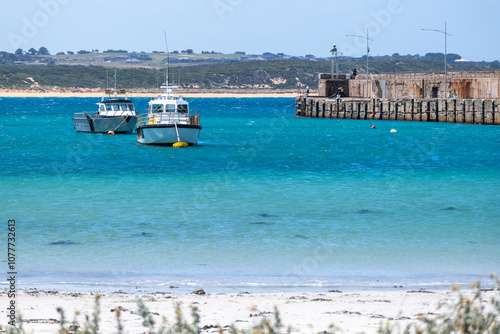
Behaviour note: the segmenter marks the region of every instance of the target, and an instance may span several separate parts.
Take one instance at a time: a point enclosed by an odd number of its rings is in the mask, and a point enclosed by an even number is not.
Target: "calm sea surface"
[[[135,134],[114,136],[76,133],[71,122],[73,112],[94,111],[97,98],[0,98],[0,217],[4,232],[0,242],[5,249],[8,219],[16,219],[18,287],[169,290],[172,285],[186,290],[196,286],[215,291],[250,289],[264,290],[301,289],[330,286],[379,287],[433,285],[472,282],[500,269],[500,127],[453,124],[294,118],[294,100],[289,98],[257,98],[189,99],[192,108],[200,110],[202,127],[199,146],[182,149],[137,145]],[[148,98],[134,98],[136,108],[145,111]],[[0,264],[7,271],[7,261],[5,253]]]

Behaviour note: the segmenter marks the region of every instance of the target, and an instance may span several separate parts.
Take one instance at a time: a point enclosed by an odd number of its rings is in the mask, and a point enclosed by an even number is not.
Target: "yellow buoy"
[[[394,129],[391,129],[390,132],[392,133],[396,133],[398,132]]]
[[[188,147],[188,144],[184,142],[177,142],[172,145],[174,148],[181,147]]]
[[[113,131],[108,131],[107,134],[109,135],[113,135],[116,133]]]

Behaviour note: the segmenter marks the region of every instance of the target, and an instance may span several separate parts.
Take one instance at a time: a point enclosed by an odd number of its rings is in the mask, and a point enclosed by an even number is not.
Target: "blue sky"
[[[30,0],[14,1],[0,0],[0,50],[12,52],[19,47],[25,50],[45,46],[53,54],[60,51],[123,49],[130,51],[142,51],[165,50],[163,32],[167,31],[170,51],[190,48],[197,52],[204,50],[231,53],[238,51],[245,51],[250,54],[259,54],[264,52],[283,53],[296,56],[311,54],[318,56],[328,56],[333,42],[345,56],[361,56],[366,54],[366,41],[360,38],[350,37],[345,35],[365,35],[369,29],[371,55],[400,54],[424,54],[428,52],[444,52],[444,34],[420,30],[424,28],[443,30],[446,20],[449,35],[447,40],[448,52],[460,54],[465,60],[500,60],[499,26],[500,0],[467,1],[463,0],[353,0],[349,1],[319,0],[298,1],[288,0],[156,0]]]

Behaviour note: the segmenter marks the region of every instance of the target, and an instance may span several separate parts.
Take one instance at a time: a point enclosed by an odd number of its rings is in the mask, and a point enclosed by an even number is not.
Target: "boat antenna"
[[[116,95],[117,87],[117,79],[116,68],[115,66],[114,79],[115,83],[114,87],[115,93]]]

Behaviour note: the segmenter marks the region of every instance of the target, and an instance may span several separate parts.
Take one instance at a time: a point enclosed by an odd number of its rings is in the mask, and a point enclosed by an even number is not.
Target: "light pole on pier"
[[[332,75],[336,80],[338,77],[338,54],[336,44],[333,44],[333,47],[331,51],[330,51],[332,54],[332,58],[331,71]]]
[[[448,34],[450,37],[451,35],[447,33],[446,20],[445,23],[445,27],[444,31],[433,29],[420,29],[426,31],[431,31],[440,33],[444,34],[445,40],[445,48],[444,67],[444,77],[445,75],[444,82],[445,80],[444,87],[445,85],[444,92],[444,97],[447,98],[447,52],[447,38]]]
[[[370,98],[370,95],[368,90],[368,86],[369,78],[368,80],[369,70],[369,50],[370,52],[369,44],[370,39],[372,41],[374,41],[369,38],[369,32],[367,27],[367,31],[366,36],[356,35],[347,35],[345,36],[357,37],[361,38],[366,39],[367,45],[367,53],[366,75],[366,88],[367,98]]]

